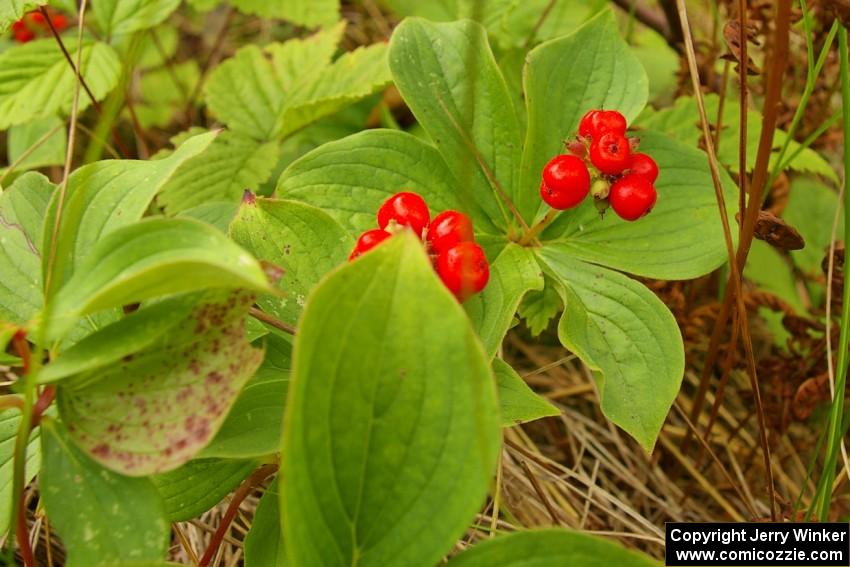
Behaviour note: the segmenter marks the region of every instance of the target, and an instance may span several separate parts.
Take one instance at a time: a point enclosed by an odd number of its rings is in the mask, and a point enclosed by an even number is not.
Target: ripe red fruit
[[[585,114],[580,123],[579,128],[579,134],[584,137],[597,138],[607,133],[612,132],[624,136],[626,132],[627,126],[626,119],[620,112],[612,110],[592,110]]]
[[[585,137],[592,137],[594,130],[594,119],[596,115],[601,111],[597,110],[590,110],[583,116],[580,122],[578,131],[580,136]]]
[[[632,221],[636,220],[648,213],[656,203],[657,193],[651,182],[639,174],[629,173],[618,180],[612,185],[609,197],[609,202],[616,214],[625,220]]]
[[[589,192],[591,183],[589,171],[583,160],[573,155],[562,154],[555,157],[547,163],[543,170],[543,181],[541,185],[541,197],[547,204],[556,209],[562,210],[572,208],[582,202]]]
[[[66,16],[62,14],[56,14],[52,19],[53,25],[54,23],[54,28],[58,31],[62,31],[68,27],[68,20]]]
[[[400,226],[409,226],[417,236],[421,236],[423,231],[429,224],[430,216],[428,208],[424,200],[417,194],[410,192],[399,192],[388,199],[379,209],[377,215],[378,223],[381,229],[386,229],[392,220]]]
[[[617,175],[621,173],[629,166],[631,158],[630,151],[629,142],[623,135],[611,132],[609,132],[593,140],[590,149],[590,159],[592,163],[600,172],[610,175]]]
[[[31,30],[22,19],[13,23],[11,28],[14,40],[19,43],[26,43],[34,39],[35,39],[35,33]]]
[[[463,242],[438,255],[436,269],[438,274],[445,285],[455,296],[461,302],[484,289],[489,279],[489,265],[481,247],[472,242]]]
[[[351,261],[373,248],[391,236],[390,233],[380,229],[373,229],[365,232],[360,236],[354,248],[349,257],[349,261]]]
[[[659,169],[655,161],[649,156],[643,153],[633,153],[629,167],[629,172],[640,175],[647,179],[650,183],[654,183],[658,177]]]
[[[453,210],[449,210],[441,213],[436,216],[431,223],[428,229],[426,239],[429,244],[432,251],[439,254],[448,250],[461,242],[470,242],[474,240],[474,233],[472,223],[468,217],[462,213]]]

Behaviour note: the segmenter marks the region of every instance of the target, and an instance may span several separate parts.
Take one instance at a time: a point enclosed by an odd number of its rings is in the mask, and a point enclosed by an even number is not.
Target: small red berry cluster
[[[437,273],[447,288],[462,302],[483,290],[489,280],[489,265],[481,247],[475,243],[472,221],[464,214],[454,210],[443,211],[431,220],[427,203],[418,195],[411,192],[399,192],[384,202],[377,212],[378,229],[368,230],[360,236],[349,258],[352,261],[406,227],[413,231],[420,238],[424,238],[425,245]]]
[[[580,204],[590,192],[601,206],[607,208],[606,201],[618,216],[628,221],[634,221],[648,213],[656,203],[657,195],[654,184],[659,172],[656,162],[648,155],[636,152],[639,140],[626,137],[627,122],[621,113],[611,110],[590,110],[581,120],[577,137],[566,144],[570,154],[558,155],[548,162],[543,170],[540,190],[542,199],[554,209],[562,210],[572,208]]]
[[[27,14],[19,20],[13,23],[11,28],[13,39],[19,43],[27,43],[35,39],[40,34],[49,35],[50,31],[50,27],[44,15],[39,11],[34,11]],[[57,32],[64,30],[68,27],[68,21],[65,15],[48,8],[48,14],[53,25]]]

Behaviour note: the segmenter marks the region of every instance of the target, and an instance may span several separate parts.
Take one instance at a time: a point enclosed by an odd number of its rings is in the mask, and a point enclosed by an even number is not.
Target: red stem
[[[22,371],[24,375],[29,373],[31,365],[31,350],[29,344],[26,339],[26,331],[21,329],[16,332],[12,340],[13,347],[22,361]]]
[[[17,526],[16,531],[17,540],[19,548],[25,567],[36,567],[33,552],[29,540],[29,534],[26,523],[24,496],[24,491],[18,501],[18,512],[16,522]]]
[[[277,464],[268,464],[259,468],[246,479],[234,494],[223,518],[199,563],[199,567],[208,567],[212,559],[215,555],[223,540],[223,539],[236,515],[241,504],[254,488],[278,470]]]
[[[56,392],[55,386],[51,385],[45,387],[33,407],[33,411],[31,423],[31,430],[38,426],[44,413],[51,404],[55,398]]]

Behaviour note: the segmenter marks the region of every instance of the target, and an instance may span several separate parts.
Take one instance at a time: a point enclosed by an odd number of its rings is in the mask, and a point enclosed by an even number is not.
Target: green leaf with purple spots
[[[87,567],[104,564],[116,564],[126,560],[139,561],[156,561],[164,557],[168,546],[169,525],[166,519],[163,502],[150,480],[145,478],[129,478],[104,469],[77,448],[63,424],[52,419],[42,421],[41,431],[43,463],[39,481],[40,494],[52,526],[58,533],[67,551],[66,567]]]
[[[200,454],[204,457],[219,457],[232,459],[269,456],[279,451],[286,396],[290,378],[291,358],[291,345],[289,341],[274,334],[270,334],[261,341],[265,344],[265,357],[263,363],[254,376],[246,383],[225,422],[214,439]]]
[[[174,326],[153,343],[109,366],[81,373],[59,382],[58,401],[61,416],[75,441],[100,464],[124,474],[138,476],[169,471],[188,461],[214,437],[246,381],[253,375],[263,359],[263,350],[252,347],[245,337],[245,317],[255,298],[250,292],[213,290],[202,295],[186,296],[196,304],[184,321]],[[110,333],[109,327],[98,332]]]
[[[253,257],[213,227],[192,219],[150,218],[114,231],[104,237],[94,246],[86,260],[72,278],[57,294],[48,324],[50,337],[59,338],[83,315],[159,297],[215,288],[248,289],[259,291],[271,291],[262,268]]]

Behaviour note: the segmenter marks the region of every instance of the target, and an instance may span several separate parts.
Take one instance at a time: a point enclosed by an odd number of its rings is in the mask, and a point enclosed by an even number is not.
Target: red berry
[[[386,229],[392,220],[400,226],[409,226],[417,236],[421,236],[423,231],[429,224],[430,216],[426,202],[418,195],[411,192],[400,192],[389,198],[379,209],[377,215],[378,223],[381,229]]]
[[[602,174],[617,175],[623,172],[630,164],[630,153],[629,142],[623,135],[611,132],[609,132],[594,140],[590,148],[590,159],[592,163]]]
[[[561,154],[549,161],[543,170],[543,182],[541,186],[541,196],[546,203],[556,209],[562,210],[574,207],[580,203],[588,194],[591,182],[589,172],[583,160],[573,155]]]
[[[470,242],[474,240],[473,224],[468,217],[462,213],[453,210],[449,210],[441,213],[436,216],[431,223],[428,229],[426,238],[432,251],[436,253],[444,252],[462,242]]]
[[[29,29],[25,22],[22,20],[12,23],[12,31],[15,41],[19,43],[26,43],[36,38],[33,31]]]
[[[613,110],[603,110],[596,114],[593,121],[594,130],[594,134],[601,135],[610,132],[624,136],[627,128],[627,123],[625,118],[620,112]]]
[[[650,183],[654,183],[658,177],[659,169],[656,163],[648,154],[639,153],[632,154],[628,172],[640,175],[647,179]]]
[[[584,137],[597,138],[609,132],[625,135],[627,127],[626,119],[620,112],[611,110],[590,110],[582,119],[579,126],[579,134]]]
[[[580,136],[585,137],[592,137],[594,130],[594,119],[596,115],[601,111],[597,110],[589,110],[583,117],[580,122],[578,131]]]
[[[463,242],[438,255],[436,269],[438,274],[445,285],[455,296],[461,302],[484,289],[489,279],[489,265],[481,247],[472,242]]]
[[[54,26],[57,31],[62,31],[68,27],[68,21],[66,16],[62,14],[57,14],[52,19]]]
[[[46,26],[46,21],[43,14],[37,11],[33,11],[27,16],[31,22],[39,25]]]
[[[349,261],[351,261],[373,248],[391,236],[388,232],[378,229],[373,229],[365,232],[360,236],[354,248],[349,257]]]
[[[657,193],[651,182],[639,174],[629,173],[618,180],[612,185],[609,197],[609,202],[616,214],[625,220],[632,221],[636,220],[648,213],[656,203]]]

